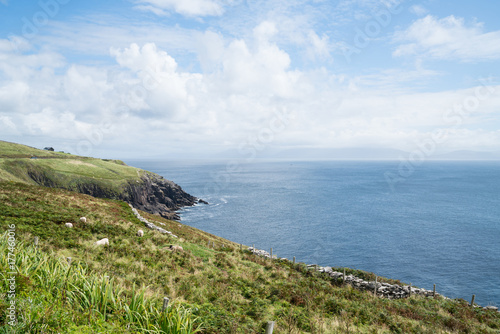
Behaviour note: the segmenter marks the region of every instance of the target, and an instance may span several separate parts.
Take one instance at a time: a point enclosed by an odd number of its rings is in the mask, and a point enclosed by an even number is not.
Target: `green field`
[[[21,182],[29,184],[40,184],[60,188],[78,191],[82,184],[95,184],[104,189],[111,194],[122,192],[125,185],[130,181],[140,181],[140,176],[147,172],[130,166],[118,160],[107,160],[78,156],[69,154],[36,149],[23,145],[0,141],[0,180]]]

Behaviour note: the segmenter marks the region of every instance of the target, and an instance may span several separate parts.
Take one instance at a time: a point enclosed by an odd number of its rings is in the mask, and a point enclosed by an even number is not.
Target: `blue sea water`
[[[155,172],[181,185],[184,190],[207,201],[210,205],[199,205],[180,211],[184,223],[236,242],[268,250],[272,247],[274,254],[310,264],[351,267],[368,271],[428,289],[436,283],[438,292],[449,297],[470,300],[474,293],[478,304],[485,305],[500,305],[500,162],[425,162],[414,170],[403,170],[399,162],[332,161],[326,162],[260,162],[248,164],[218,162],[128,161],[131,165]]]

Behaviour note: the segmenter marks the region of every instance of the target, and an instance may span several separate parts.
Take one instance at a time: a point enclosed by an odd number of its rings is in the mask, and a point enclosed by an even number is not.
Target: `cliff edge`
[[[185,206],[191,206],[202,201],[187,193],[178,185],[157,174],[126,165],[123,161],[116,160],[98,159],[73,155],[66,153],[41,150],[22,145],[0,141],[0,181],[11,181],[70,190],[100,198],[105,198],[121,200],[126,202],[141,210],[167,218],[176,220],[180,219],[176,211]]]

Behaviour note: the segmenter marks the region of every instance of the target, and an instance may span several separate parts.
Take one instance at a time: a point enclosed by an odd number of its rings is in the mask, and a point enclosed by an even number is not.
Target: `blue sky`
[[[336,158],[335,151],[349,149],[396,152],[403,160],[416,152],[427,160],[454,151],[500,152],[500,22],[496,17],[500,4],[492,0],[475,3],[464,1],[341,0],[337,1],[261,0],[159,0],[93,1],[57,0],[23,1],[1,0],[2,22],[0,29],[0,138],[39,147],[50,146],[77,154],[122,158],[145,157],[268,157],[277,152],[317,151],[322,159]]]

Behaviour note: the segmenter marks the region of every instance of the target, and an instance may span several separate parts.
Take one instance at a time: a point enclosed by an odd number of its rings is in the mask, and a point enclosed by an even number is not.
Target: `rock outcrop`
[[[199,199],[184,192],[180,186],[171,181],[167,180],[159,175],[151,173],[147,173],[140,177],[140,181],[136,180],[130,181],[119,198],[136,208],[149,213],[156,214],[168,219],[181,220],[176,211],[185,206],[192,206],[199,202]]]
[[[154,173],[142,171],[138,177],[127,181],[125,178],[122,185],[112,185],[103,180],[95,179],[87,177],[81,177],[66,180],[61,174],[56,171],[44,170],[36,170],[26,167],[26,176],[37,184],[48,187],[55,188],[60,188],[70,190],[100,198],[105,198],[121,200],[126,202],[132,205],[136,208],[149,213],[159,215],[167,219],[176,220],[180,220],[180,216],[175,212],[184,206],[192,206],[199,203],[209,204],[204,201],[188,194],[178,185]]]

